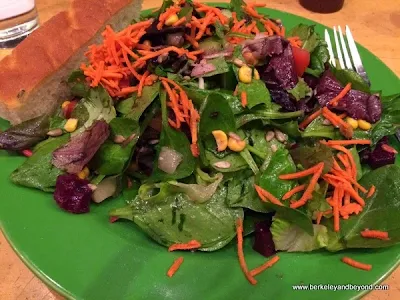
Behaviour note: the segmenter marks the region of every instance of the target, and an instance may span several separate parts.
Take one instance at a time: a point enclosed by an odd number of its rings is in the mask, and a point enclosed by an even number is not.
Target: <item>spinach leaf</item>
[[[225,34],[226,30],[225,26],[220,23],[222,22],[216,21],[214,25],[215,29],[215,33],[218,38],[224,41],[225,39]]]
[[[320,138],[337,139],[341,139],[341,135],[339,131],[331,125],[325,125],[323,124],[324,118],[320,116],[319,116],[309,124],[303,132],[302,135],[303,137],[312,138]]]
[[[271,106],[271,97],[269,91],[266,87],[264,82],[260,80],[253,79],[251,83],[246,84],[246,83],[239,82],[238,87],[238,92],[239,96],[244,91],[247,95],[247,100],[248,102],[247,107],[251,109],[252,108],[256,106],[261,104],[265,104],[265,108],[270,108]]]
[[[281,112],[274,110],[260,110],[253,113],[243,114],[238,116],[236,120],[236,124],[237,128],[239,128],[250,122],[255,121],[262,121],[267,124],[272,120],[289,119],[297,118],[303,116],[304,112],[303,111],[287,112]]]
[[[295,36],[299,37],[302,42],[302,48],[306,50],[311,53],[318,46],[319,42],[320,39],[318,35],[315,31],[315,27],[316,26],[312,25],[299,24],[288,32],[288,36],[290,37],[294,37]]]
[[[225,98],[225,100],[229,105],[231,109],[234,114],[238,114],[244,111],[240,101],[237,97],[233,96],[232,92],[220,90],[203,90],[198,88],[183,86],[184,91],[186,92],[188,96],[193,102],[196,106],[202,106],[205,101],[210,94],[216,94],[224,98]]]
[[[50,124],[49,131],[52,130],[56,129],[60,129],[64,130],[64,126],[67,120],[64,118],[60,116],[57,115],[50,118]]]
[[[205,150],[205,158],[212,167],[213,168],[221,173],[234,172],[248,168],[248,164],[247,163],[238,153],[234,153],[228,154],[222,158],[215,155],[216,154],[211,151],[207,150]],[[229,164],[229,168],[221,168],[217,167],[218,163],[222,163],[220,162],[225,162]]]
[[[312,75],[316,77],[320,77],[320,76],[325,70],[325,65],[329,60],[329,54],[326,42],[320,39],[319,44],[314,50],[311,54],[309,67],[307,68],[305,72]]]
[[[140,97],[137,96],[137,92],[130,97],[118,103],[116,110],[127,117],[132,119],[138,121],[143,113],[157,97],[159,94],[160,86],[160,82],[157,82],[150,86],[145,86],[143,89],[142,96]]]
[[[231,11],[236,13],[237,15],[238,20],[241,20],[243,17],[244,19],[245,14],[244,14],[242,6],[244,6],[247,4],[242,0],[231,0],[229,6],[229,7]],[[265,30],[265,28],[262,29]]]
[[[234,177],[228,184],[228,191],[227,202],[230,207],[240,207],[247,208],[253,211],[264,213],[273,212],[277,212],[283,218],[297,225],[309,234],[313,234],[312,222],[310,218],[303,212],[297,209],[292,209],[289,207],[275,205],[271,203],[265,203],[260,200],[254,188],[255,178],[250,172],[241,172]]]
[[[107,92],[103,87],[97,87],[89,90],[89,96],[79,101],[72,113],[72,118],[78,119],[80,128],[73,133],[73,136],[77,135],[81,133],[92,126],[95,121],[99,120],[103,120],[108,123],[116,117],[116,111],[114,107],[112,99]]]
[[[111,215],[132,220],[147,234],[158,243],[167,247],[176,243],[185,243],[194,239],[200,242],[202,246],[199,250],[204,251],[215,251],[225,246],[236,236],[235,223],[238,218],[243,218],[243,210],[228,207],[226,204],[227,188],[220,188],[207,203],[197,204],[193,202],[184,194],[171,195],[166,197],[158,198],[161,201],[154,201],[150,198],[146,199],[139,197],[128,207],[111,211]]]
[[[360,184],[367,188],[374,184],[376,188],[376,192],[366,202],[365,206],[360,214],[351,216],[348,220],[341,221],[341,233],[348,248],[375,248],[386,247],[400,242],[400,224],[398,221],[400,217],[400,168],[395,165],[388,165],[375,170],[368,173],[360,180]],[[367,228],[370,229],[385,231],[389,233],[390,240],[367,239],[360,236],[360,232]]]
[[[91,165],[94,170],[99,174],[104,175],[115,175],[123,173],[130,161],[133,153],[134,147],[139,138],[139,126],[137,122],[131,119],[125,118],[115,118],[110,122],[111,132],[111,136],[114,137],[118,135],[122,136],[127,139],[131,137],[133,133],[135,136],[127,145],[115,143],[111,140],[106,141],[100,148],[92,160]]]
[[[61,146],[67,143],[69,139],[69,135],[68,134],[55,138],[50,138],[37,145],[32,156],[27,159],[24,163],[11,174],[11,181],[16,184],[28,187],[35,188],[48,192],[53,191],[58,176],[65,173],[52,165],[52,153]]]
[[[46,138],[49,130],[50,124],[50,119],[48,115],[43,115],[23,122],[17,125],[11,127],[5,131],[0,133],[0,149],[14,151],[18,151],[28,149],[34,146],[38,143]]]
[[[363,171],[362,168],[359,154],[356,147],[354,147],[350,149],[350,153],[351,153],[355,162],[357,171],[357,180],[359,180],[361,179],[363,175]]]
[[[195,168],[196,161],[192,154],[190,149],[190,145],[189,141],[184,133],[171,128],[168,123],[167,108],[166,99],[166,95],[165,91],[161,91],[160,95],[162,114],[162,121],[163,125],[162,129],[156,157],[158,159],[155,163],[154,169],[152,174],[149,180],[153,182],[163,181],[170,180],[176,180],[187,177],[192,174]],[[162,147],[168,147],[182,154],[183,159],[173,174],[169,174],[163,171],[158,168],[158,160]]]
[[[320,143],[316,143],[315,145],[311,146],[305,145],[301,145],[296,148],[290,150],[290,154],[294,161],[296,165],[300,164],[303,168],[307,169],[323,161],[325,165],[324,168],[323,173],[327,173],[331,170],[333,163],[332,159],[333,155],[332,149]]]
[[[367,82],[356,72],[352,70],[346,69],[338,69],[334,67],[331,66],[331,70],[335,77],[343,86],[349,84],[347,83],[351,83],[351,88],[357,90],[362,91],[369,94],[371,93],[370,88]]]
[[[90,88],[87,83],[86,81],[86,77],[83,72],[84,71],[78,70],[76,70],[72,72],[67,81],[68,85],[73,96],[84,98],[89,96],[89,92]]]
[[[296,167],[292,159],[289,154],[288,150],[284,149],[279,149],[273,154],[270,162],[268,166],[265,171],[261,175],[259,181],[259,185],[266,190],[279,199],[296,185],[296,181],[292,180],[283,180],[279,179],[279,175],[287,174],[296,172]]]
[[[400,127],[400,94],[393,94],[395,95],[385,96],[381,97],[382,104],[383,108],[382,116],[380,121],[374,125],[371,134],[371,139],[374,146],[379,140],[385,136],[391,135],[395,134]]]
[[[299,78],[299,80],[295,87],[293,89],[289,89],[288,92],[289,93],[298,101],[308,96],[312,95],[312,90],[302,78]]]
[[[207,61],[208,64],[212,64],[216,68],[215,70],[211,72],[206,73],[201,77],[209,77],[229,72],[230,69],[228,64],[226,62],[224,57],[216,57],[218,58],[211,59]]]
[[[239,153],[241,157],[245,160],[248,165],[255,175],[259,173],[259,169],[250,152],[248,149],[244,149]]]
[[[323,182],[313,191],[312,195],[312,199],[309,201],[307,201],[307,210],[309,214],[314,219],[318,218],[317,217],[317,213],[319,212],[323,212],[332,208],[331,207],[327,202],[326,200],[326,196],[327,190],[329,185],[325,182]]]
[[[290,121],[284,122],[275,121],[271,121],[269,122],[271,126],[277,129],[278,129],[289,136],[293,138],[299,138],[303,135],[302,134],[299,129],[299,125],[298,121],[292,121],[294,120]]]
[[[212,135],[212,131],[217,130],[221,130],[227,133],[230,132],[235,132],[235,119],[232,111],[228,103],[224,97],[218,94],[211,93],[207,98],[200,113],[201,115],[199,127],[199,136],[201,141],[206,149],[216,149],[216,143],[214,138]]]

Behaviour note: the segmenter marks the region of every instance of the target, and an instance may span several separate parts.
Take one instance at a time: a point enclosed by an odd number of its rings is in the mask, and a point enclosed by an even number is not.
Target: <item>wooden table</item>
[[[354,33],[356,40],[367,48],[384,61],[396,74],[400,77],[400,48],[399,44],[400,34],[400,0],[383,0],[378,2],[374,0],[346,0],[345,6],[340,12],[328,15],[318,14],[307,11],[300,6],[296,0],[275,0],[265,1],[259,0],[258,3],[266,2],[269,7],[289,12],[309,18],[328,26],[348,24]],[[12,250],[0,232],[0,300],[51,300],[60,298],[49,291],[46,286],[29,271]],[[400,299],[400,267],[384,282],[390,285],[390,291],[376,291],[367,295],[364,299],[377,300]],[[36,0],[40,21],[44,22],[57,13],[68,8],[69,0]],[[145,0],[144,8],[160,6],[161,0]],[[0,58],[7,54],[7,50],[0,50]],[[217,2],[228,2],[221,0]]]

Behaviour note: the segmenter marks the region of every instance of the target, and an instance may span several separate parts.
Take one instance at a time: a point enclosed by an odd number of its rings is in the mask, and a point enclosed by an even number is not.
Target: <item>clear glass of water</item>
[[[13,48],[34,30],[39,26],[38,16],[35,4],[35,0],[0,0],[0,48]]]

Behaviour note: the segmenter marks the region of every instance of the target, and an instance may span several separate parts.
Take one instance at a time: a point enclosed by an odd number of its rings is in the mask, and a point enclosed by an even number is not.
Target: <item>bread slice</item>
[[[140,14],[142,0],[73,0],[68,11],[57,14],[35,31],[14,49],[12,53],[0,62],[0,117],[9,120],[13,125],[21,122],[55,110],[61,102],[67,100],[70,95],[66,80],[73,70],[79,68],[80,64],[85,61],[84,54],[90,44],[101,43],[101,34],[106,24],[110,24],[115,30],[121,30]]]

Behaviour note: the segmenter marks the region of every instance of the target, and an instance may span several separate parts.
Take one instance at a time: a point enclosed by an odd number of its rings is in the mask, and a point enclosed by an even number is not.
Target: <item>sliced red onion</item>
[[[158,161],[158,168],[163,171],[169,174],[173,174],[183,159],[183,155],[175,150],[168,147],[162,147],[160,153]]]

